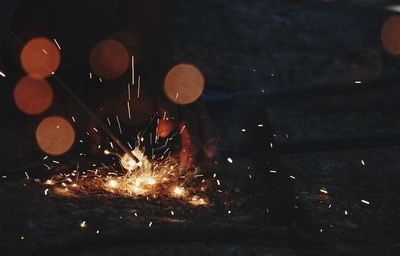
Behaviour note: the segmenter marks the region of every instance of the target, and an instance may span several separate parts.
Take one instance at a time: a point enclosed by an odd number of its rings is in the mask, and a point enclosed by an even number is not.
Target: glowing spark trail
[[[138,76],[138,80],[137,95],[138,100],[140,97],[140,90],[141,82],[141,78],[142,77]]]
[[[55,38],[53,39],[55,43],[59,50],[61,50],[61,48],[57,40]]]

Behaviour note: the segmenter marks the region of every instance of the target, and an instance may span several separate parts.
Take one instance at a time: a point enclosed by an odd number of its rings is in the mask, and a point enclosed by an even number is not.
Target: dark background
[[[206,88],[218,89],[228,93],[279,89],[316,83],[327,84],[335,83],[342,84],[356,80],[371,80],[390,72],[398,72],[399,60],[385,52],[380,42],[380,30],[384,22],[392,13],[384,9],[389,5],[394,5],[394,1],[367,0],[363,1],[293,1],[286,0],[274,1],[246,0],[214,1],[204,0],[200,1],[182,1],[178,4],[176,43],[176,60],[195,64],[203,71],[207,80]],[[341,255],[396,255],[399,251],[399,189],[400,177],[398,159],[400,147],[386,147],[384,148],[359,149],[313,153],[301,153],[281,156],[282,162],[291,168],[292,175],[296,177],[296,189],[301,196],[303,205],[310,213],[317,226],[321,227],[323,233],[328,232],[336,242],[324,252],[302,252],[307,253]],[[348,136],[375,135],[399,132],[400,122],[398,97],[399,89],[395,87],[390,89],[358,91],[343,95],[281,101],[276,101],[266,106],[277,140],[284,142]],[[198,243],[173,247],[167,244],[159,247],[110,248],[109,254],[136,252],[145,255],[179,254],[208,255],[214,254],[239,255],[308,255],[291,248],[273,248],[262,246],[249,247],[245,245],[206,245]],[[0,145],[1,163],[8,170],[41,155],[34,143],[32,127],[26,127],[6,113],[1,113],[4,117],[0,122]],[[247,102],[243,101],[243,106],[236,102],[235,107],[208,110],[217,120],[222,134],[224,150],[228,152],[233,146],[240,147],[237,138]],[[319,197],[320,188],[326,188],[330,194],[329,204]],[[100,255],[93,251],[81,255]],[[368,200],[370,205],[361,204],[362,199]],[[383,66],[376,76],[377,67]],[[10,109],[2,103],[2,108]]]

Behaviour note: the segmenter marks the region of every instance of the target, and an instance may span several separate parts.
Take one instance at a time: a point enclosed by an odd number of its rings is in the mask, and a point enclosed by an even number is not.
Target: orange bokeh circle
[[[201,95],[204,89],[205,80],[203,75],[200,70],[196,67],[190,64],[178,64],[169,71],[165,79],[164,84],[164,91],[167,97],[172,101],[178,104],[189,104],[193,102],[198,99]]]
[[[56,116],[52,116],[46,118],[41,121],[36,130],[36,139],[37,143],[41,150],[50,155],[58,156],[63,154],[67,152],[72,146],[75,140],[75,132],[73,127],[68,121],[61,117]]]
[[[388,18],[383,25],[381,31],[381,38],[382,44],[386,51],[393,55],[400,55],[400,15],[395,15]]]
[[[117,41],[108,39],[100,42],[94,46],[90,53],[90,59],[89,59],[92,70],[99,76],[105,79],[114,79],[119,77],[127,70],[129,63],[129,54],[126,48],[122,44]]]
[[[47,77],[57,70],[60,64],[61,56],[59,50],[55,44],[50,40],[46,38],[38,37],[40,38],[35,38],[29,41],[23,48],[20,55],[21,64],[26,73],[35,78],[43,78]]]
[[[44,112],[49,108],[53,101],[53,91],[49,83],[45,80],[41,79],[36,79],[28,76],[24,76],[17,84],[14,90],[14,100],[17,107],[23,112],[30,115],[36,115]]]

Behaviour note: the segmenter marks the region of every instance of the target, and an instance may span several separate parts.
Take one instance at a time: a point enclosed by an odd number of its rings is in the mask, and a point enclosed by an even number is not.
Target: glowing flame
[[[175,189],[172,190],[173,194],[173,195],[180,197],[178,196],[182,196],[186,194],[186,192],[184,188],[177,186],[173,188]]]
[[[198,196],[193,196],[189,202],[190,203],[193,205],[207,205],[207,203],[205,199],[201,198]]]
[[[118,182],[115,180],[110,180],[108,183],[108,185],[112,188],[117,188],[118,186]]]
[[[87,175],[83,176],[74,171],[70,174],[61,174],[61,178],[50,179],[44,182],[47,185],[55,185],[54,192],[57,194],[71,196],[82,188],[90,186],[99,186],[110,193],[126,196],[140,197],[149,196],[156,198],[161,195],[185,201],[195,206],[204,205],[208,205],[208,198],[198,195],[192,195],[192,191],[188,185],[194,178],[198,177],[196,170],[190,175],[181,176],[177,168],[179,163],[177,159],[168,157],[156,160],[148,159],[139,148],[135,148],[132,152],[136,159],[132,159],[127,153],[122,156],[117,153],[105,149],[103,154],[117,156],[121,164],[125,171],[118,171],[112,167],[98,168],[92,174],[93,179],[88,179]],[[197,191],[201,193],[206,191],[207,185],[202,178],[201,185]],[[84,179],[86,183],[83,187],[79,182]],[[44,192],[47,195],[48,190]],[[86,226],[85,222],[82,226]],[[75,189],[71,188],[78,187]]]
[[[138,162],[133,159],[126,153],[121,157],[120,162],[123,168],[129,171],[134,170],[139,167],[142,167],[144,163],[149,164],[147,159],[143,152],[140,149],[136,148],[131,152],[139,161]]]

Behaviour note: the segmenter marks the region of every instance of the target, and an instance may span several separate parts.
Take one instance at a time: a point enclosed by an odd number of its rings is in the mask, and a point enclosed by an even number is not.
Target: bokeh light
[[[48,117],[41,121],[36,130],[36,139],[37,143],[41,150],[50,155],[56,156],[61,155],[67,152],[72,146],[75,140],[75,132],[73,127],[68,121],[61,117],[56,116]]]
[[[17,84],[14,90],[14,98],[16,106],[23,112],[30,115],[36,115],[44,112],[49,108],[53,101],[53,91],[50,85],[46,80],[42,79],[36,79],[28,76],[24,76]]]
[[[107,79],[114,79],[120,77],[127,69],[129,65],[129,54],[126,48],[120,43],[114,40],[105,40],[100,42],[91,50],[90,57],[90,64],[92,69],[96,74],[102,78]]]
[[[24,46],[21,52],[20,57],[21,64],[26,73],[35,78],[43,78],[47,77],[57,70],[60,64],[61,56],[59,50],[53,41],[46,38],[39,37],[31,40]]]
[[[178,104],[189,104],[193,102],[198,99],[201,95],[204,89],[204,77],[200,70],[194,66],[190,64],[178,64],[169,71],[165,79],[164,84],[164,91],[167,97],[172,101]]]
[[[399,15],[395,15],[388,18],[383,25],[381,31],[381,36],[382,44],[386,51],[393,55],[400,55],[400,17]]]

